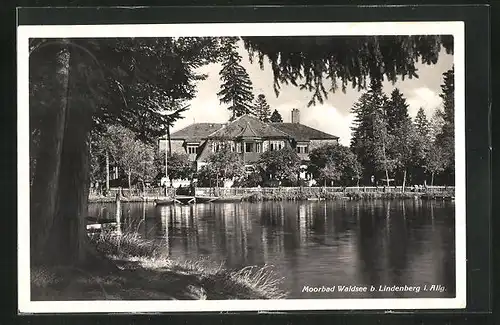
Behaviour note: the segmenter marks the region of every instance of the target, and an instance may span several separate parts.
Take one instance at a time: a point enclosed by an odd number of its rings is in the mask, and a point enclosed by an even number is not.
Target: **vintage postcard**
[[[445,22],[288,23],[30,26],[18,26],[18,136],[19,312],[24,313],[250,311],[445,309],[466,308],[464,23],[449,21]]]

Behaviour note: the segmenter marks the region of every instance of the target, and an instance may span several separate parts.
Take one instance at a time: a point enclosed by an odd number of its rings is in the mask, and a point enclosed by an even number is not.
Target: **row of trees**
[[[125,186],[129,188],[135,186],[144,189],[148,185],[156,186],[165,175],[165,151],[158,150],[158,146],[143,141],[131,130],[119,125],[108,126],[107,131],[92,135],[91,149],[91,159],[90,178],[92,183],[102,190],[110,188],[110,171],[111,167],[116,167],[119,169],[118,178],[118,186]],[[187,154],[174,152],[168,155],[167,164],[167,170],[169,179],[191,179],[194,172],[193,166],[190,162]]]
[[[430,182],[434,184],[434,176],[440,173],[440,182],[449,184],[453,184],[454,167],[454,70],[453,68],[443,74],[442,92],[440,95],[443,100],[443,109],[437,109],[430,121],[421,107],[413,121],[408,113],[408,103],[398,88],[394,89],[389,98],[382,90],[381,82],[375,80],[371,82],[370,89],[362,95],[352,108],[352,112],[356,116],[352,130],[351,149],[356,155],[361,165],[363,172],[363,182],[369,184],[373,175],[377,179],[383,179],[388,186],[391,178],[404,186],[409,178],[415,183],[423,183],[426,179],[426,174],[431,176]]]

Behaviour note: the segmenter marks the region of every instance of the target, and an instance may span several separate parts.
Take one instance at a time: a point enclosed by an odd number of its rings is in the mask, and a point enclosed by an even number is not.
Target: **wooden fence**
[[[91,196],[97,197],[100,196],[111,197],[115,198],[120,190],[123,197],[129,198],[138,197],[159,198],[163,198],[166,196],[165,192],[165,188],[147,188],[143,190],[134,188],[130,189],[126,188],[110,188],[108,192],[104,196],[104,193],[91,193]],[[167,197],[171,197],[175,196],[176,188],[167,188]]]
[[[387,193],[402,192],[402,186],[391,186],[389,187],[380,186],[376,187],[288,187],[266,188],[255,187],[253,188],[204,188],[198,187],[195,191],[196,196],[226,197],[231,196],[245,196],[253,194],[272,195],[276,195],[286,193],[291,195],[298,194],[317,196],[327,193],[332,193],[375,192],[385,192]],[[417,187],[405,187],[405,192],[435,193],[454,192],[454,186],[437,186]]]
[[[195,196],[223,197],[238,196],[245,196],[255,194],[270,195],[270,196],[283,194],[292,195],[296,195],[319,196],[326,193],[344,193],[367,192],[376,192],[380,193],[384,192],[388,193],[401,192],[402,186],[391,186],[389,187],[379,186],[377,187],[287,187],[265,188],[258,187],[248,188],[205,188],[199,187],[195,189]],[[155,198],[165,198],[165,188],[147,188],[143,191],[142,189],[111,188],[104,197],[115,197],[121,189],[122,196],[129,198],[140,197]],[[436,194],[443,193],[454,193],[455,186],[438,186],[416,187],[411,186],[405,188],[405,192],[409,192],[432,193]],[[167,197],[173,197],[177,194],[186,194],[184,193],[176,193],[177,188],[167,188]],[[91,193],[91,197],[101,197],[105,195],[98,193]]]

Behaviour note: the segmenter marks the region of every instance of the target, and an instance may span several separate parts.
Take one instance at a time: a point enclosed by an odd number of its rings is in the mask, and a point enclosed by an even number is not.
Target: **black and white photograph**
[[[142,312],[465,308],[465,182],[464,25],[460,22],[391,22],[383,23],[290,23],[52,26],[18,26],[18,97],[19,297],[20,311],[34,313],[83,312]]]

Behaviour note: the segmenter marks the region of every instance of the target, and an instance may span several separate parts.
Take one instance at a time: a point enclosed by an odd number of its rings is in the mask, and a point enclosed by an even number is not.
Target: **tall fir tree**
[[[363,177],[362,177],[365,183],[369,182],[371,177],[375,172],[373,164],[374,159],[373,156],[373,118],[372,120],[373,107],[369,105],[370,100],[369,93],[367,92],[362,94],[359,100],[352,107],[351,112],[356,115],[353,122],[351,144],[350,146],[352,150],[356,155],[364,171]]]
[[[391,96],[386,112],[388,128],[389,132],[393,132],[399,128],[400,128],[406,123],[410,121],[410,117],[408,111],[409,106],[406,101],[406,99],[398,88],[396,88],[391,92]]]
[[[413,124],[408,112],[409,105],[406,101],[406,99],[398,88],[395,88],[392,92],[386,108],[386,114],[388,133],[392,136],[394,140],[391,147],[388,149],[391,156],[395,158],[395,162],[397,170],[396,180],[405,187],[409,170],[412,163],[413,154],[414,128]]]
[[[453,127],[454,125],[454,66],[443,74],[443,79],[444,83],[441,86],[442,92],[440,95],[443,101],[444,117],[446,123]]]
[[[381,176],[387,178],[386,168],[389,167],[389,142],[390,135],[388,132],[387,123],[385,114],[389,100],[382,90],[382,82],[376,79],[372,79],[369,90],[361,95],[360,99],[354,105],[351,111],[356,116],[352,130],[351,148],[358,158],[364,172],[363,179],[365,184],[371,183],[371,176]],[[383,171],[385,175],[380,175],[380,171]]]
[[[276,108],[271,115],[270,120],[270,122],[277,123],[283,123],[283,119],[280,113],[279,113]]]
[[[454,66],[450,69],[443,73],[443,83],[441,86],[442,93],[440,95],[443,101],[443,106],[435,111],[430,124],[430,142],[425,167],[427,172],[431,174],[431,184],[433,184],[437,175],[440,184],[454,184],[455,166],[455,157],[454,116]]]
[[[416,115],[415,120],[415,125],[416,133],[417,135],[425,138],[429,137],[430,133],[430,127],[429,122],[425,113],[424,108],[420,107]]]
[[[455,162],[455,158],[454,147],[455,143],[454,130],[454,67],[444,73],[443,74],[443,83],[441,86],[442,92],[440,95],[443,101],[443,123],[441,131],[436,136],[436,144],[442,151],[445,164],[445,170],[446,178],[444,181],[448,183],[452,183],[454,174]]]
[[[269,122],[269,121],[271,114],[271,110],[269,105],[264,94],[259,94],[256,101],[254,108],[254,112],[255,114],[259,119],[260,120],[264,122]]]
[[[414,176],[413,181],[419,184],[423,183],[425,179],[426,165],[432,142],[431,137],[431,131],[430,124],[424,110],[421,106],[418,111],[414,121],[415,135],[413,143],[413,172]]]
[[[398,166],[398,162],[392,149],[395,145],[395,136],[389,132],[387,119],[383,111],[384,110],[377,110],[373,115],[373,133],[374,131],[373,146],[374,166],[376,171],[383,174],[383,180],[386,186],[390,186],[390,176]]]
[[[230,119],[233,120],[238,117],[247,114],[253,114],[253,108],[252,103],[254,98],[252,84],[248,74],[245,69],[241,64],[242,56],[238,53],[237,38],[224,38],[222,44],[221,57],[223,61],[222,68],[219,73],[222,82],[221,89],[217,94],[221,103],[229,104],[228,108],[232,113]]]

